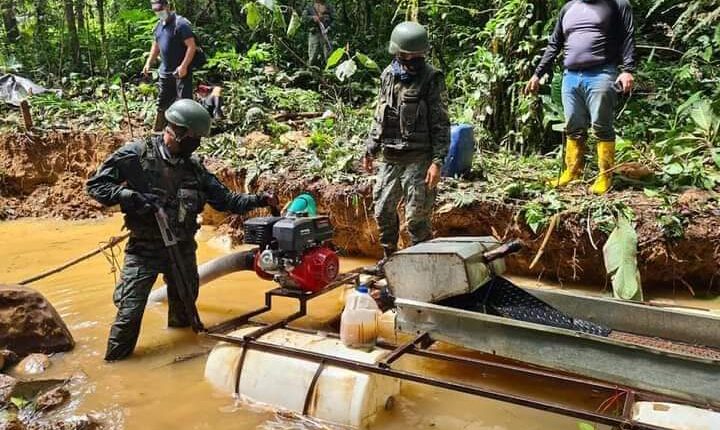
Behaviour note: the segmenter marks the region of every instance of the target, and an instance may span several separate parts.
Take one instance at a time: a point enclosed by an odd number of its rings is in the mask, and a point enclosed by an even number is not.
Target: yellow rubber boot
[[[599,141],[597,145],[599,175],[590,189],[591,192],[597,195],[605,194],[612,187],[612,170],[614,166],[615,158],[615,141]]]
[[[566,185],[570,182],[579,178],[582,172],[584,164],[584,157],[585,147],[581,140],[571,137],[566,138],[565,157],[565,169],[559,178],[554,180],[550,181],[550,185],[554,187],[561,187]]]

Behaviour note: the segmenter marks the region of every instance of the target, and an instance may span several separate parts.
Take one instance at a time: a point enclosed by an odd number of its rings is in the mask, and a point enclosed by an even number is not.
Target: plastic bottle
[[[340,338],[344,345],[352,348],[365,349],[370,349],[374,347],[376,343],[378,335],[378,320],[381,313],[374,299],[370,296],[368,288],[364,285],[360,285],[356,290],[347,295],[344,309],[341,316],[340,333]]]

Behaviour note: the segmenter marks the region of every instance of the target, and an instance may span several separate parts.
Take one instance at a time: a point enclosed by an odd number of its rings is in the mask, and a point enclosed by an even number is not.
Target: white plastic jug
[[[361,284],[356,290],[347,295],[344,309],[341,316],[340,334],[340,338],[344,345],[353,348],[366,349],[370,349],[375,346],[378,335],[378,320],[381,314],[380,310],[375,301],[370,295],[367,287]]]

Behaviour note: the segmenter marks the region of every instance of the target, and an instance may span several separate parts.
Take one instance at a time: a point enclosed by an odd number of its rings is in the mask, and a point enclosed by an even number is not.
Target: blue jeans
[[[598,140],[615,141],[615,134],[613,126],[617,96],[614,85],[617,75],[617,68],[613,65],[607,65],[587,70],[577,71],[565,70],[563,74],[562,87],[562,100],[566,122],[565,130],[568,136],[582,140],[586,139],[590,126]]]

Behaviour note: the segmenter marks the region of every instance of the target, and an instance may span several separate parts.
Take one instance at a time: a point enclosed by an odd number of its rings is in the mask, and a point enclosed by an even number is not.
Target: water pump
[[[253,218],[246,221],[244,227],[244,243],[258,245],[254,264],[257,275],[264,279],[273,280],[285,288],[297,289],[308,292],[314,292],[322,289],[337,278],[339,271],[339,259],[330,241],[333,234],[333,229],[327,216],[275,216]]]

